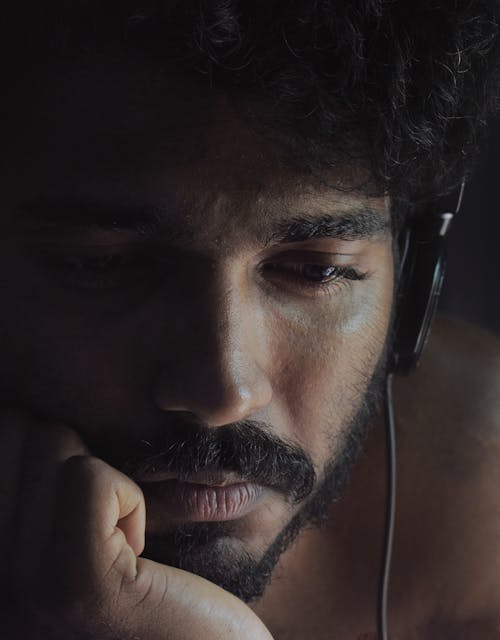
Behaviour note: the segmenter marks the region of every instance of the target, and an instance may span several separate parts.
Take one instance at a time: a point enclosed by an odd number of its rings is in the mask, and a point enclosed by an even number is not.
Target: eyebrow
[[[193,230],[187,227],[182,227],[172,218],[173,208],[162,206],[131,206],[111,205],[75,200],[52,201],[43,199],[26,202],[18,207],[12,218],[16,225],[27,225],[39,231],[66,231],[96,228],[102,230],[137,234],[142,236],[153,237],[160,233],[171,241],[189,244],[194,240]],[[327,214],[299,213],[273,221],[270,225],[271,229],[266,229],[258,240],[266,247],[276,244],[285,244],[323,238],[334,238],[342,240],[368,239],[384,235],[391,229],[390,219],[384,211],[364,206],[356,205]]]
[[[39,231],[60,231],[83,230],[93,228],[120,233],[133,233],[144,236],[154,235],[161,232],[169,235],[172,240],[184,241],[189,242],[192,238],[192,232],[173,223],[167,207],[145,205],[139,206],[104,204],[71,199],[55,200],[40,199],[26,202],[20,205],[12,216],[12,221],[17,225],[27,225]]]
[[[391,229],[390,219],[381,211],[372,208],[359,206],[347,211],[338,211],[334,213],[319,216],[310,214],[297,215],[278,221],[276,228],[265,241],[266,246],[275,243],[282,244],[291,243],[323,238],[334,238],[342,240],[368,239],[384,235]]]

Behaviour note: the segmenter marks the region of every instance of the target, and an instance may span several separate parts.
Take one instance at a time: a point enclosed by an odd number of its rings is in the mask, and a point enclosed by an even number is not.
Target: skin
[[[444,640],[467,639],[496,640],[500,635],[499,541],[498,470],[500,423],[500,339],[485,330],[453,318],[437,317],[421,363],[414,374],[393,380],[397,435],[397,511],[389,596],[389,628],[394,637],[406,640]],[[286,553],[265,596],[276,605],[270,618],[265,617],[264,605],[256,608],[270,628],[283,630],[282,638],[302,638],[309,634],[327,640],[333,619],[338,638],[376,640],[374,606],[377,594],[385,485],[379,472],[384,464],[383,420],[379,418],[371,431],[344,498],[331,508],[326,529],[309,530],[300,540],[298,547]],[[278,605],[284,602],[290,603],[286,610]]]
[[[262,241],[273,221],[306,211],[315,216],[370,206],[388,221],[389,200],[331,187],[359,184],[360,176],[339,167],[337,173],[315,177],[286,162],[280,149],[254,132],[232,99],[170,75],[162,83],[153,67],[109,56],[73,70],[54,69],[31,80],[12,100],[17,106],[7,138],[2,184],[5,216],[0,255],[4,312],[0,320],[2,405],[16,405],[16,412],[4,412],[0,429],[3,449],[12,453],[4,468],[5,504],[2,538],[3,547],[16,550],[2,577],[18,586],[27,584],[41,616],[26,624],[48,625],[48,637],[58,638],[54,620],[67,632],[90,619],[103,627],[85,629],[86,639],[104,631],[172,640],[191,637],[256,638],[273,638],[330,637],[333,623],[339,638],[354,638],[373,631],[379,549],[382,535],[383,479],[383,427],[375,423],[344,500],[334,506],[326,528],[304,531],[295,545],[286,552],[264,597],[250,607],[199,577],[140,558],[145,528],[155,526],[136,484],[96,457],[85,445],[104,434],[110,439],[151,437],[158,432],[166,415],[192,416],[215,428],[249,418],[266,421],[277,435],[301,445],[311,457],[319,479],[329,458],[338,450],[341,434],[358,406],[383,349],[390,321],[394,280],[391,233],[353,240],[326,238],[264,248]],[[97,289],[94,283],[49,270],[44,257],[52,251],[120,251],[145,244],[143,236],[95,230],[67,234],[21,226],[14,212],[28,199],[57,197],[83,198],[123,206],[153,204],[167,208],[170,227],[184,230],[189,238],[173,241],[170,232],[148,239],[147,249],[159,256],[175,255],[176,280],[142,277]],[[261,506],[237,523],[237,536],[246,549],[258,557],[297,511],[271,491]],[[418,578],[411,604],[398,602],[396,587],[407,575],[409,513],[401,522],[394,574],[394,626],[404,632],[437,618],[419,594],[429,586]],[[281,270],[258,270],[285,257],[287,264],[322,262],[352,266],[365,274],[364,280],[334,282],[328,294],[307,288]],[[403,438],[401,458],[408,469],[428,443],[421,434],[416,442]],[[422,493],[422,505],[441,477],[437,458]],[[23,638],[22,618],[13,616],[8,632]],[[58,580],[68,587],[62,600]],[[450,603],[449,621],[457,622]],[[39,477],[51,479],[40,486]]]

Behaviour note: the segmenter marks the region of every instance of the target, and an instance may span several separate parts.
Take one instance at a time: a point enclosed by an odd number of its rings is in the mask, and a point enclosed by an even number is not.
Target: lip
[[[187,483],[200,484],[211,486],[223,486],[248,482],[245,479],[233,472],[209,471],[203,471],[181,478],[178,473],[172,472],[160,472],[144,473],[134,479],[141,485],[160,483],[171,480],[183,481]]]
[[[234,520],[245,515],[256,508],[266,492],[264,487],[255,483],[244,481],[235,482],[228,474],[209,477],[204,473],[205,482],[199,482],[199,476],[194,476],[189,479],[197,481],[181,481],[175,478],[139,483],[144,495],[147,507],[147,512],[152,515],[153,522],[157,521],[184,522],[202,522]]]

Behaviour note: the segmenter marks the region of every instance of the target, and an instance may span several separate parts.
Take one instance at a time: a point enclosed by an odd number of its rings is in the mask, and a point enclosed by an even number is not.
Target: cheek
[[[122,323],[118,318],[102,321],[98,314],[86,312],[83,304],[73,311],[70,306],[39,295],[35,291],[21,297],[10,291],[4,291],[9,302],[0,321],[0,381],[6,403],[15,399],[29,409],[46,417],[65,421],[69,424],[80,423],[95,426],[117,422],[126,425],[131,415],[138,415],[139,403],[138,396],[144,398],[143,387],[147,372],[147,362],[136,354],[134,334],[127,334],[128,327],[122,332]],[[140,415],[144,415],[144,407],[140,406]]]
[[[318,468],[322,468],[324,463],[340,445],[340,436],[360,409],[366,390],[384,349],[390,322],[392,298],[392,268],[388,269],[379,277],[357,294],[352,293],[332,300],[330,308],[302,317],[286,315],[273,319],[274,343],[273,360],[277,364],[273,372],[275,399],[286,416],[285,421],[294,428],[291,436],[309,452]]]
[[[74,309],[55,298],[51,300],[34,289],[20,293],[13,282],[2,289],[5,311],[0,319],[0,382],[8,395],[17,395],[30,407],[43,415],[65,420],[70,424],[76,419],[84,426],[98,429],[111,424],[133,431],[140,419],[145,424],[154,424],[157,417],[152,392],[157,375],[165,363],[164,354],[175,348],[178,334],[183,356],[195,351],[184,317],[167,309],[143,308],[130,315],[110,312],[99,313],[90,305],[80,304]],[[361,397],[380,354],[387,332],[392,294],[392,261],[387,259],[387,267],[367,286],[355,287],[320,303],[308,301],[281,304],[264,297],[250,301],[253,307],[258,307],[259,345],[252,357],[259,360],[260,369],[270,380],[274,393],[269,413],[276,417],[273,424],[286,435],[302,444],[315,460],[324,458],[326,441],[335,437],[350,418]]]

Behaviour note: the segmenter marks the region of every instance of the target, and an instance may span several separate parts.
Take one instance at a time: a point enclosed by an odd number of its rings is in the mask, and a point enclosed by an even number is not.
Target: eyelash
[[[92,289],[106,289],[116,286],[116,280],[118,276],[113,274],[113,263],[118,262],[117,270],[137,270],[142,273],[146,271],[159,273],[158,268],[161,261],[139,256],[128,256],[119,254],[99,255],[67,256],[61,255],[49,257],[46,262],[51,269],[61,273],[74,282],[80,278],[79,284],[85,288]],[[278,278],[293,281],[293,286],[317,295],[328,294],[333,294],[335,290],[342,286],[348,285],[355,281],[360,281],[365,279],[367,275],[350,266],[342,266],[309,262],[291,262],[270,262],[261,266],[260,272],[269,271],[280,272]],[[293,274],[302,271],[309,267],[333,271],[327,280],[322,282],[308,279]],[[93,262],[104,264],[104,272],[93,271],[89,264]],[[170,265],[166,262],[161,273],[166,274]],[[106,267],[106,263],[111,265],[111,274]],[[82,278],[88,279],[85,283]]]
[[[157,265],[154,259],[143,256],[117,254],[101,255],[56,255],[49,257],[46,261],[47,266],[52,270],[60,273],[74,282],[79,280],[79,284],[86,288],[103,289],[113,286],[118,276],[115,271],[138,273],[144,274],[147,270],[153,274]],[[99,265],[105,270],[92,269],[91,263]],[[87,281],[83,282],[84,277]]]
[[[322,264],[310,262],[305,262],[301,263],[269,263],[264,267],[282,267],[287,265],[293,267],[287,271],[297,272],[307,267],[316,267],[320,269],[329,269],[333,270],[333,274],[325,282],[303,279],[299,279],[293,276],[285,276],[286,279],[293,279],[300,288],[311,291],[316,291],[319,295],[324,294],[332,294],[334,289],[351,284],[354,281],[359,281],[363,280],[367,277],[367,273],[363,273],[350,266],[341,266],[329,264]],[[288,269],[280,269],[284,272]]]

